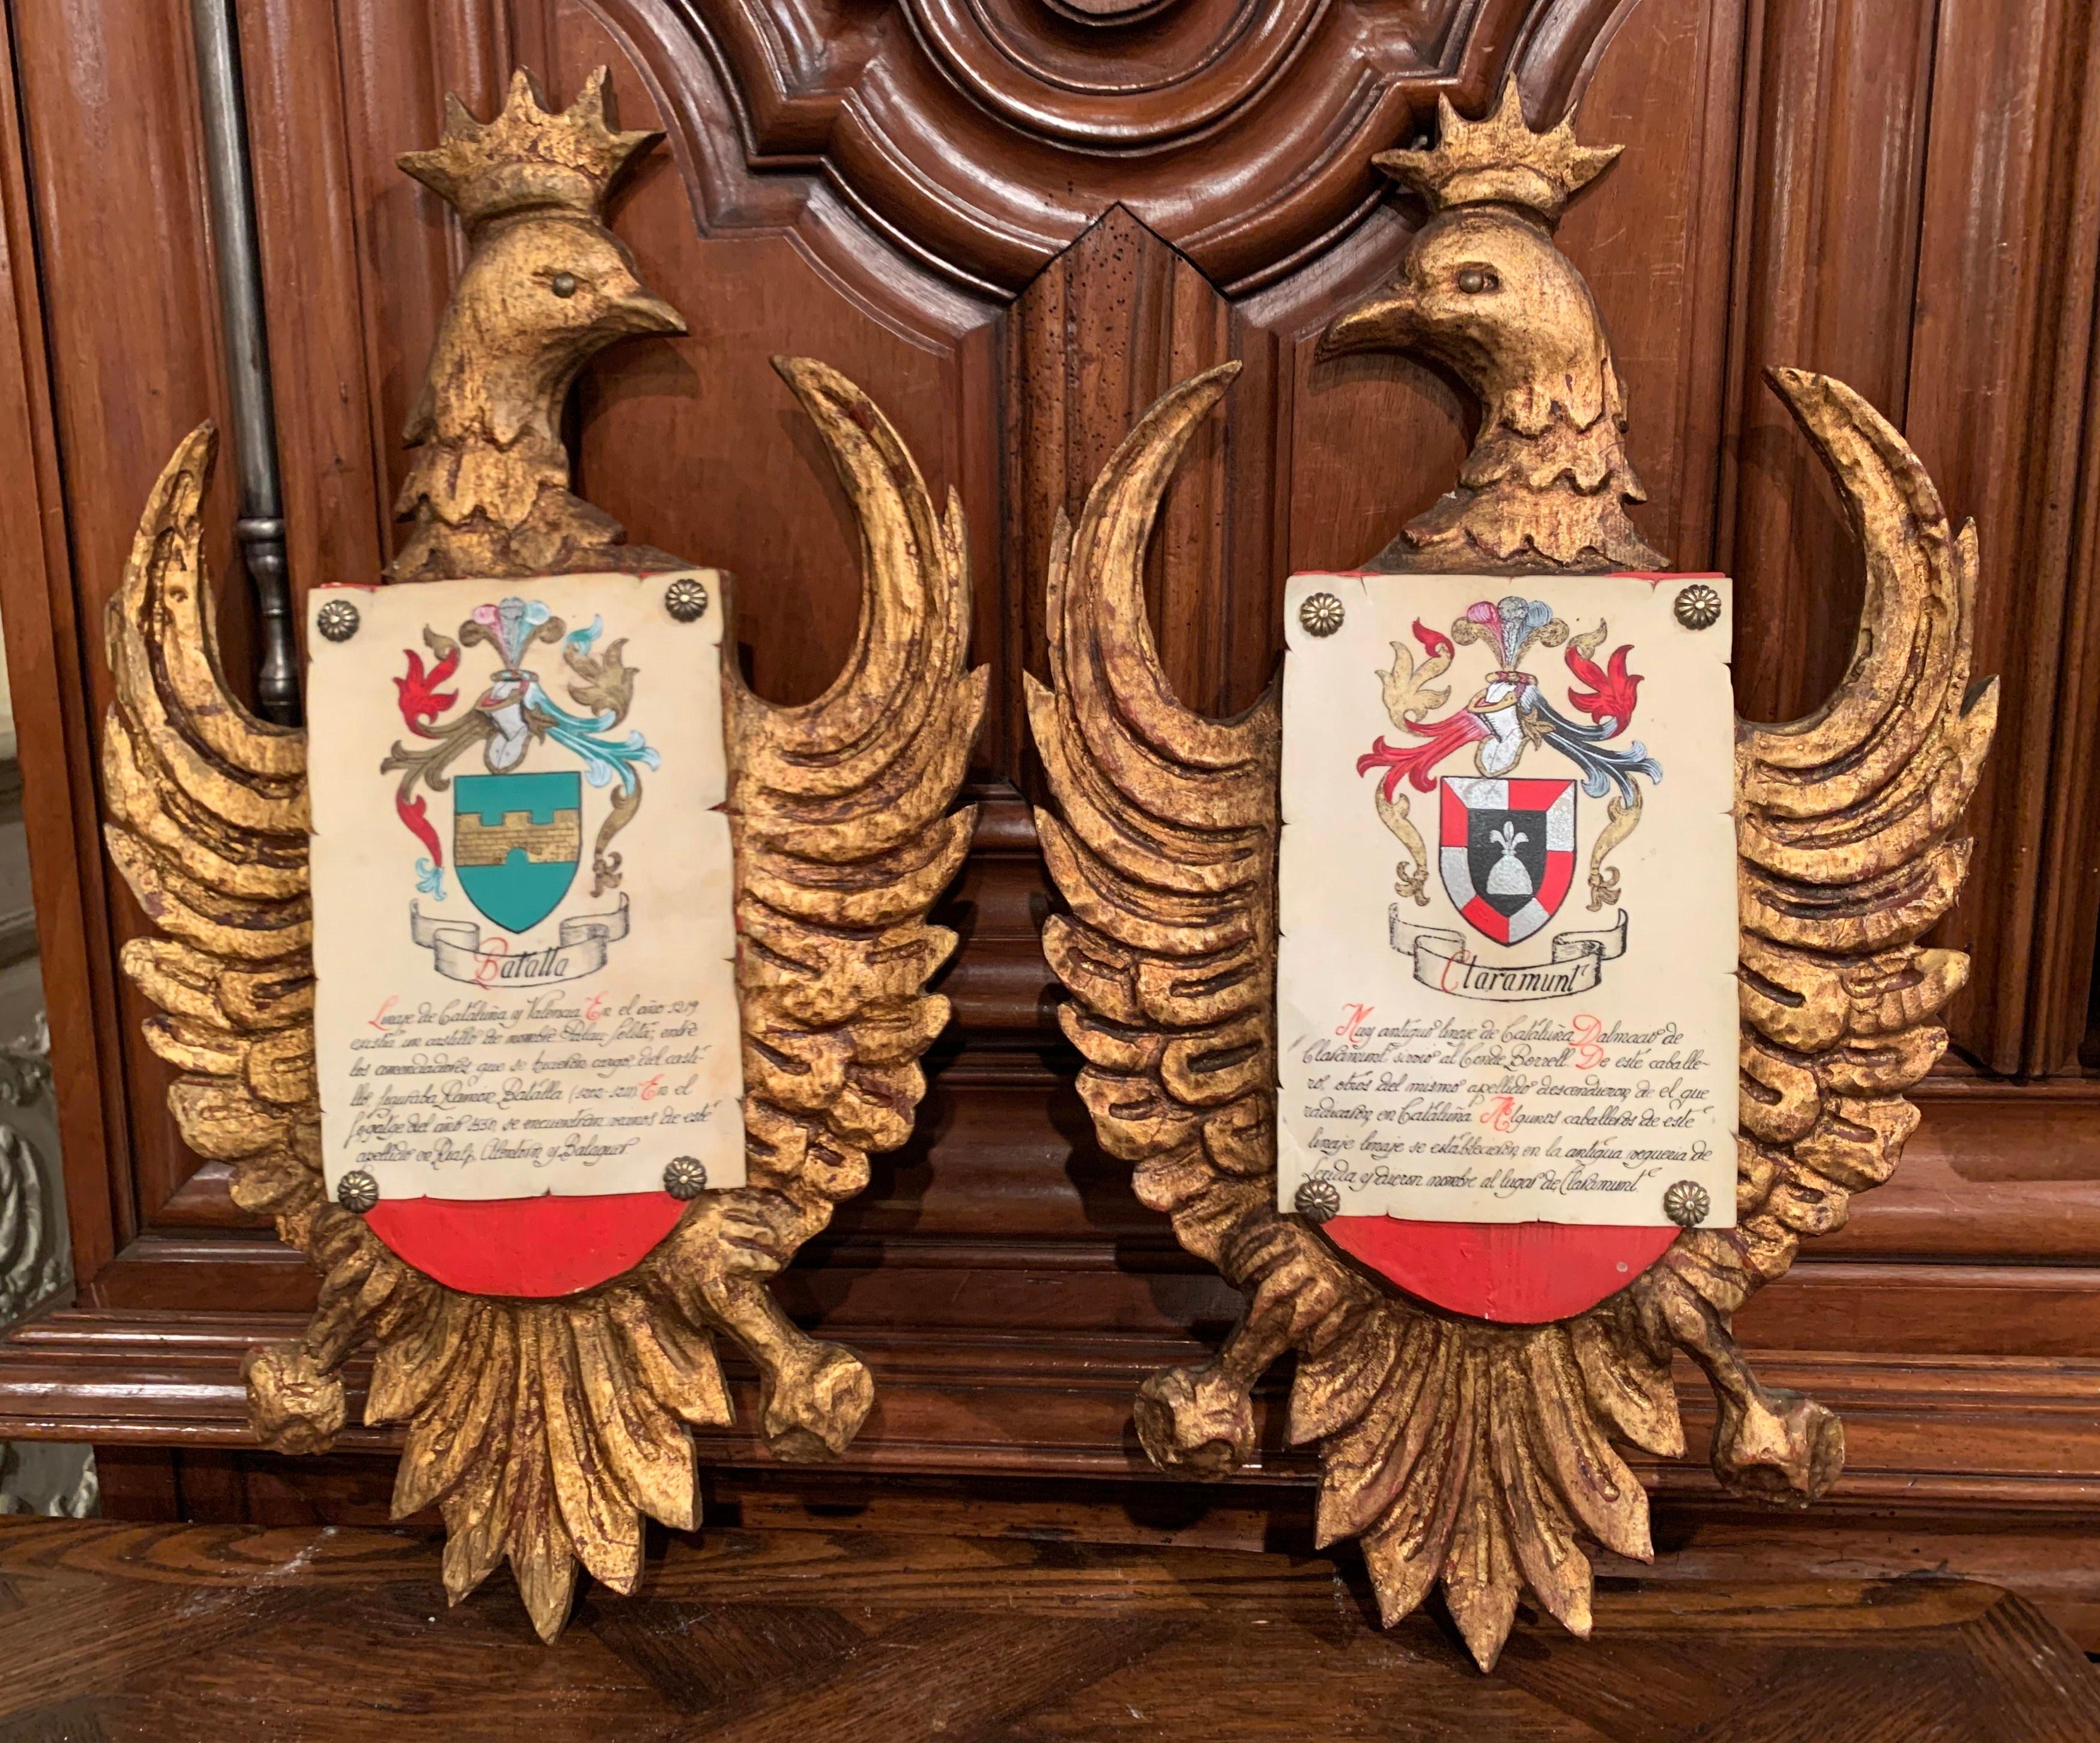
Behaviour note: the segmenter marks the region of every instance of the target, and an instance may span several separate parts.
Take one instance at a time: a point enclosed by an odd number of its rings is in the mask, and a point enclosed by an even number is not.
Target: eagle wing
[[[957,500],[939,517],[911,455],[875,406],[839,373],[810,359],[782,359],[778,366],[824,437],[859,517],[867,586],[855,640],[844,670],[821,698],[799,708],[765,704],[726,669],[733,763],[730,801],[737,849],[740,998],[744,1013],[747,1121],[752,1169],[818,1219],[866,1183],[867,1153],[903,1144],[925,1085],[917,1061],[948,1022],[948,1000],[925,989],[957,942],[952,931],[924,924],[929,908],[958,871],[973,836],[976,807],[951,810],[985,706],[990,669],[964,669],[969,605],[966,532]]]
[[[1075,531],[1061,513],[1053,529],[1048,604],[1052,686],[1027,677],[1026,702],[1036,743],[1061,815],[1039,810],[1037,826],[1048,865],[1071,911],[1046,922],[1044,951],[1074,999],[1061,1008],[1061,1026],[1088,1062],[1079,1083],[1106,1149],[1136,1166],[1139,1197],[1171,1214],[1196,1251],[1218,1260],[1211,1212],[1273,1198],[1274,1097],[1273,999],[1280,703],[1273,686],[1238,721],[1214,723],[1180,706],[1158,663],[1142,594],[1143,557],[1161,493],[1198,422],[1220,399],[1237,364],[1197,375],[1162,396],[1125,440],[1093,488]]]
[[[319,1095],[315,1083],[305,734],[257,719],[227,690],[218,657],[210,588],[201,553],[201,504],[214,456],[215,433],[206,423],[180,444],[157,483],[142,518],[120,589],[108,607],[105,637],[117,695],[105,721],[104,756],[108,849],[155,931],[123,947],[121,966],[160,1012],[143,1025],[148,1044],[180,1071],[169,1101],[186,1144],[206,1159],[235,1163],[234,1193],[252,1208],[263,1208],[263,1183],[311,1179],[308,1192],[288,1194],[271,1206],[302,1228],[319,1204]]]
[[[774,364],[823,435],[860,523],[864,594],[855,639],[843,670],[823,696],[797,708],[766,704],[726,667],[731,826],[735,848],[748,1186],[705,1200],[648,1265],[698,1317],[731,1330],[762,1371],[761,1427],[775,1455],[792,1459],[835,1457],[858,1428],[873,1397],[867,1369],[844,1348],[810,1339],[789,1323],[762,1284],[868,1180],[868,1154],[905,1142],[925,1086],[918,1060],[949,1021],[948,1000],[926,987],[957,941],[925,916],[968,851],[976,808],[951,809],[985,707],[989,669],[965,669],[970,605],[965,526],[956,498],[939,514],[910,452],[871,400],[837,372],[810,359],[775,358]]]
[[[1842,1462],[1842,1432],[1820,1405],[1758,1385],[1727,1337],[1727,1318],[1758,1287],[1788,1270],[1802,1239],[1842,1227],[1852,1196],[1888,1179],[1920,1115],[1904,1092],[1926,1074],[1948,1044],[1939,1016],[1966,980],[1966,955],[1920,942],[1957,901],[1971,852],[1961,824],[1996,727],[1996,680],[1970,684],[1978,547],[1973,523],[1954,532],[1928,473],[1895,430],[1853,390],[1825,376],[1777,369],[1770,380],[1826,465],[1866,558],[1867,585],[1856,646],[1845,678],[1824,707],[1793,725],[1738,728],[1736,775],[1741,1037],[1737,1226],[1688,1233],[1637,1287],[1644,1305],[1710,1373],[1722,1405],[1713,1463],[1729,1487],[1775,1498],[1806,1500],[1828,1487]]]

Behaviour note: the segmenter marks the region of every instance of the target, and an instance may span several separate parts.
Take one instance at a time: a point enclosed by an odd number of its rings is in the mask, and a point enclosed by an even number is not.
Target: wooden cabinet
[[[1978,670],[2004,675],[2003,723],[1976,809],[1976,871],[1951,933],[1976,964],[1903,1172],[1741,1317],[1766,1374],[1815,1390],[1846,1415],[1851,1455],[1832,1529],[1881,1507],[2002,1577],[2100,1518],[2100,1083],[2086,1061],[2100,878],[2100,373],[2093,354],[2100,235],[2100,24],[2078,0],[241,0],[239,13],[293,583],[370,578],[390,554],[403,426],[461,246],[449,214],[392,161],[436,136],[446,90],[487,115],[519,63],[563,99],[607,62],[623,121],[670,135],[615,203],[613,222],[690,333],[611,352],[585,382],[575,416],[581,488],[649,543],[736,571],[747,671],[775,699],[814,695],[847,646],[858,588],[853,520],[766,355],[814,354],[860,382],[970,519],[977,658],[991,664],[991,703],[972,780],[985,820],[949,916],[965,936],[920,1133],[780,1282],[789,1306],[867,1354],[880,1401],[841,1474],[786,1479],[740,1431],[705,1441],[718,1491],[763,1512],[803,1500],[936,1510],[964,1496],[1071,1529],[1125,1531],[1149,1486],[1127,1423],[1136,1379],[1217,1335],[1238,1298],[1185,1256],[1091,1139],[1035,934],[1049,898],[1027,808],[1040,790],[1020,719],[1021,673],[1042,669],[1042,580],[1051,527],[1154,394],[1227,357],[1245,368],[1174,488],[1152,565],[1160,645],[1184,697],[1220,712],[1249,703],[1273,667],[1282,580],[1295,567],[1355,566],[1446,488],[1467,442],[1452,384],[1397,357],[1314,361],[1322,324],[1390,272],[1422,214],[1367,162],[1430,126],[1440,92],[1475,113],[1513,72],[1537,121],[1577,103],[1582,135],[1628,148],[1560,232],[1603,305],[1631,397],[1645,535],[1683,567],[1736,574],[1739,706],[1758,718],[1807,711],[1838,677],[1861,592],[1857,558],[1819,469],[1760,381],[1778,363],[1838,373],[1895,419],[1984,545]],[[1,79],[1,593],[21,744],[82,1304],[0,1349],[0,1427],[97,1441],[113,1508],[373,1517],[389,1480],[374,1432],[315,1467],[245,1453],[237,1358],[311,1303],[313,1281],[179,1145],[114,956],[142,922],[99,849],[96,743],[110,688],[99,633],[146,490],[177,440],[227,401],[188,9],[167,0],[14,0]],[[1155,1529],[1246,1538],[1303,1512],[1303,1470],[1271,1414],[1260,1478],[1179,1503]],[[1696,1463],[1660,1477],[1680,1517],[1701,1520],[1711,1481]],[[1800,1553],[1801,1524],[1737,1530],[1752,1560]],[[238,581],[224,589],[228,663],[245,664],[251,612]],[[216,552],[231,554],[231,485],[220,483]]]

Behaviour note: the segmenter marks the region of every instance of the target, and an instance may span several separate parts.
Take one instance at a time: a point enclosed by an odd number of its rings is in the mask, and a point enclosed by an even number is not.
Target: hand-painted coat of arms
[[[1443,888],[1467,926],[1498,946],[1517,945],[1547,926],[1573,885],[1577,859],[1578,809],[1583,798],[1604,803],[1605,821],[1595,832],[1586,872],[1590,909],[1602,910],[1620,898],[1620,872],[1606,862],[1641,823],[1642,782],[1660,783],[1663,767],[1640,739],[1628,739],[1643,677],[1630,669],[1633,644],[1618,644],[1601,667],[1595,658],[1610,633],[1607,620],[1577,635],[1546,601],[1513,595],[1472,602],[1445,635],[1414,620],[1410,631],[1426,656],[1418,661],[1403,642],[1392,644],[1392,664],[1380,675],[1383,702],[1393,727],[1419,743],[1391,744],[1382,734],[1357,762],[1357,773],[1377,774],[1376,812],[1403,849],[1396,893],[1426,907],[1429,857],[1410,814],[1406,788],[1438,796],[1436,868]],[[1415,954],[1425,984],[1485,997],[1535,995],[1556,984],[1567,995],[1592,985],[1602,963],[1624,951],[1624,927],[1558,939],[1552,965],[1582,964],[1563,974],[1512,980],[1506,967],[1470,976],[1453,969],[1467,960],[1462,938],[1410,925],[1396,908],[1392,924],[1394,947]],[[1427,720],[1452,694],[1436,682],[1451,669],[1459,645],[1482,644],[1497,664],[1464,708]],[[1565,648],[1568,713],[1557,709],[1524,661],[1533,647]],[[1474,776],[1437,774],[1440,767],[1470,749]],[[1556,779],[1539,770],[1542,755],[1573,766],[1573,775]]]
[[[1560,1284],[1611,1279],[1667,1241],[1688,1204],[1701,1222],[1726,1222],[1733,1158],[1735,988],[1730,800],[1732,741],[1726,629],[1676,608],[1678,593],[1726,582],[1629,575],[1564,579],[1485,596],[1480,576],[1297,576],[1290,584],[1283,713],[1278,980],[1280,1198],[1291,1208],[1301,1187],[1328,1213],[1328,1237],[1405,1286],[1471,1312],[1480,1266],[1427,1277],[1419,1263],[1434,1225],[1459,1229],[1476,1253],[1496,1238],[1479,1230],[1530,1222],[1582,1226],[1564,1238],[1511,1237]]]
[[[602,614],[572,629],[542,601],[514,596],[479,604],[452,637],[426,624],[421,636],[434,661],[405,649],[405,673],[394,679],[401,720],[422,745],[396,743],[379,766],[401,777],[395,804],[403,823],[426,851],[416,862],[419,892],[443,899],[447,848],[430,813],[430,797],[451,796],[451,858],[461,892],[502,937],[486,938],[478,924],[439,920],[417,909],[411,925],[443,974],[483,985],[492,978],[539,981],[576,978],[602,968],[612,943],[627,936],[629,905],[623,894],[607,911],[577,916],[564,924],[558,946],[534,955],[514,951],[509,940],[530,933],[564,902],[582,865],[586,794],[597,814],[589,864],[589,893],[594,899],[619,889],[622,857],[610,845],[637,816],[643,803],[644,772],[661,767],[660,755],[638,730],[620,731],[633,703],[638,673],[624,661],[624,637],[606,641]],[[454,714],[461,693],[444,687],[461,677],[467,651],[490,648],[497,663],[479,699]],[[565,708],[527,663],[536,646],[560,664]],[[454,772],[465,759],[479,760],[482,773]]]

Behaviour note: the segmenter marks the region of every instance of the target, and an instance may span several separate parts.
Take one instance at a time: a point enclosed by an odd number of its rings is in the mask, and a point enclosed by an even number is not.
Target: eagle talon
[[[840,1457],[861,1427],[873,1403],[873,1382],[869,1369],[855,1354],[839,1344],[802,1340],[790,1349],[782,1366],[767,1375],[763,1390],[761,1425],[770,1453],[783,1462],[798,1463],[827,1463]]]
[[[1723,1489],[1742,1498],[1775,1507],[1800,1507],[1822,1498],[1842,1472],[1846,1453],[1842,1423],[1834,1413],[1810,1397],[1782,1388],[1766,1388],[1753,1380],[1747,1395],[1740,1399],[1723,1394],[1712,1447],[1710,1463]]]
[[[342,1380],[336,1373],[324,1370],[299,1344],[288,1344],[251,1349],[242,1363],[242,1376],[246,1387],[250,1423],[262,1445],[272,1452],[296,1455],[319,1454],[329,1451],[346,1420],[346,1401]]]
[[[1252,1456],[1255,1436],[1251,1397],[1246,1389],[1216,1363],[1158,1370],[1141,1384],[1133,1410],[1140,1442],[1153,1463],[1164,1472],[1198,1480],[1216,1480],[1229,1476]]]

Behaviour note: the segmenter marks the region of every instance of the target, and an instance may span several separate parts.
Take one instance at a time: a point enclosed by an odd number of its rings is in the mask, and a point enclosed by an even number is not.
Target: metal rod
[[[257,691],[262,713],[272,721],[297,725],[301,712],[263,303],[234,0],[192,0],[208,173],[232,402],[232,434],[239,483],[240,512],[235,531],[258,604],[260,637]]]

